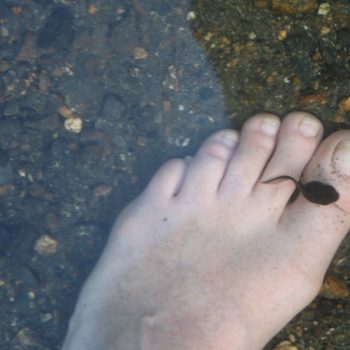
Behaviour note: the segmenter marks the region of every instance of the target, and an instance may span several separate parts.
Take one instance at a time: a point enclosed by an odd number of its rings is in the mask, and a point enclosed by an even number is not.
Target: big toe
[[[293,246],[293,249],[298,252],[298,258],[304,265],[309,267],[311,272],[315,271],[319,271],[321,278],[341,242],[348,231],[350,226],[350,130],[345,130],[334,133],[322,142],[306,167],[303,174],[303,183],[307,183],[311,181],[319,181],[333,186],[339,194],[339,198],[334,202],[327,205],[316,204],[301,195],[291,204],[286,209],[280,223],[288,233],[287,244]],[[317,195],[327,195],[327,193],[320,193]]]
[[[314,180],[320,181],[328,184],[334,187],[339,194],[339,198],[332,207],[339,208],[350,215],[350,130],[344,130],[334,133],[322,142],[317,151],[306,168],[303,175],[304,182],[308,182]]]

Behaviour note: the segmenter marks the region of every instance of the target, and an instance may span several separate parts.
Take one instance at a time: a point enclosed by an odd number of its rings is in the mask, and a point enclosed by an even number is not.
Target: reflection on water
[[[283,113],[296,107],[310,110],[324,116],[329,131],[346,125],[349,109],[349,29],[350,9],[347,3],[335,2],[321,11],[293,13],[284,12],[282,3],[267,1],[217,1],[201,0],[191,3],[185,0],[159,1],[124,0],[84,1],[57,1],[55,5],[41,1],[3,0],[0,5],[0,246],[7,249],[0,249],[1,349],[58,349],[80,286],[94,264],[105,242],[110,225],[121,208],[142,189],[152,173],[164,160],[193,153],[201,141],[213,131],[224,127],[239,126],[246,117],[259,110]]]

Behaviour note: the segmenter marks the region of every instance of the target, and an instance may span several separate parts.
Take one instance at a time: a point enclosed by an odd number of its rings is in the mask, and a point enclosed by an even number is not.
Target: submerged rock
[[[72,42],[74,38],[75,34],[73,27],[73,20],[74,18],[73,13],[70,7],[65,5],[59,5],[54,7],[46,22],[42,28],[40,29],[37,43],[40,48],[46,49],[50,48],[61,49],[65,49],[69,47]]]
[[[317,0],[272,0],[272,9],[279,12],[283,13],[292,14],[309,12],[313,12],[317,9],[318,5],[318,4]]]

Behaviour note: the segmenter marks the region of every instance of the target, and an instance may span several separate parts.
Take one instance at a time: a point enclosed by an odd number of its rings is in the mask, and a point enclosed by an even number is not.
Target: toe
[[[291,181],[282,181],[278,183],[273,183],[265,184],[263,182],[279,176],[287,175],[297,180],[299,180],[304,168],[309,161],[321,139],[322,135],[322,124],[316,117],[304,112],[293,112],[286,116],[283,121],[279,132],[276,149],[263,174],[261,179],[256,185],[254,189],[254,194],[259,201],[269,197],[281,213],[295,188],[295,184]]]
[[[226,129],[215,133],[206,140],[200,148],[195,156],[189,165],[180,191],[179,196],[183,195],[191,197],[197,200],[199,195],[210,193],[215,193],[224,174],[227,167],[228,163],[232,156],[239,137],[237,131]]]
[[[318,205],[306,200],[303,196],[299,196],[296,201],[289,205],[285,211],[281,219],[280,224],[287,228],[293,228],[286,237],[291,240],[299,254],[301,261],[312,270],[313,269],[323,274],[326,269],[339,245],[346,234],[350,226],[350,131],[340,131],[333,134],[322,142],[304,171],[303,176],[303,183],[316,180],[333,185],[340,195],[339,199],[334,203],[326,205]]]
[[[146,195],[151,198],[158,198],[162,199],[166,198],[170,198],[176,195],[179,191],[188,165],[191,161],[180,159],[172,159],[163,164],[160,168],[154,175],[144,191],[144,195]]]
[[[225,175],[220,186],[220,195],[224,197],[231,197],[238,193],[244,195],[249,194],[260,176],[273,151],[280,123],[278,116],[267,114],[260,114],[249,119],[244,125],[241,133],[240,140],[234,155],[231,160]]]

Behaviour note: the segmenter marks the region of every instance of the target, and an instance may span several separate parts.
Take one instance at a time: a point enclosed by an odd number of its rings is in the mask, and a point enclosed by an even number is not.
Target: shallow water
[[[191,155],[209,133],[224,127],[240,127],[248,116],[262,110],[283,114],[294,108],[304,109],[320,115],[325,125],[326,133],[349,126],[349,109],[346,98],[349,94],[350,6],[347,1],[331,1],[328,14],[319,14],[317,9],[310,13],[289,14],[273,11],[269,1],[243,1],[131,0],[63,1],[5,0],[0,3],[0,307],[0,349],[59,349],[79,289],[100,254],[112,223],[119,211],[138,194],[161,163],[170,158]],[[319,298],[276,337],[265,349],[272,349],[278,342],[291,338],[299,349],[347,349],[350,342],[345,326],[349,321],[350,308],[347,297],[338,291]],[[348,243],[346,240],[329,272],[339,284],[348,278]]]

